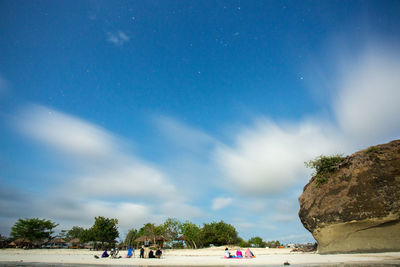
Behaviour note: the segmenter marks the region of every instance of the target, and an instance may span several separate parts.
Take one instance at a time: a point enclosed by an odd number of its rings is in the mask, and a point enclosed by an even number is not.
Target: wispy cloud
[[[322,153],[332,153],[339,148],[332,140],[332,134],[324,129],[323,125],[320,125],[311,121],[292,125],[279,125],[267,119],[259,119],[252,128],[243,128],[237,135],[235,142],[232,146],[221,146],[216,150],[215,159],[228,180],[231,184],[232,190],[237,189],[239,193],[253,195],[276,194],[301,181],[304,182],[304,177],[307,172],[304,166],[304,162]]]
[[[21,133],[43,144],[56,151],[63,156],[63,160],[72,164],[70,177],[66,176],[62,181],[58,181],[60,188],[51,188],[59,196],[67,195],[77,201],[63,202],[63,198],[52,196],[61,201],[58,203],[71,203],[62,208],[54,204],[52,214],[62,219],[76,218],[84,211],[86,217],[91,216],[97,216],[101,214],[115,215],[119,218],[122,227],[130,227],[138,221],[142,222],[146,219],[151,218],[174,216],[184,216],[181,211],[187,211],[192,216],[196,216],[201,210],[191,206],[184,194],[179,193],[174,183],[167,175],[151,164],[139,159],[135,156],[124,151],[121,147],[125,141],[103,129],[86,121],[43,106],[33,105],[23,110],[18,117],[16,124]],[[129,198],[130,202],[118,200]],[[145,201],[147,205],[140,204]]]
[[[129,36],[124,32],[122,31],[117,31],[119,32],[108,32],[107,35],[107,41],[117,46],[121,46],[126,43],[130,40]]]
[[[20,112],[18,119],[16,124],[20,132],[62,153],[81,158],[89,159],[106,157],[116,150],[118,150],[117,140],[109,133],[105,130],[79,119],[40,105],[30,105]]]
[[[333,106],[335,115],[341,129],[345,135],[358,143],[370,144],[377,141],[384,142],[391,138],[400,138],[400,107],[399,103],[400,95],[400,52],[378,46],[376,47],[367,49],[357,60],[349,61],[342,65],[342,70],[341,85],[336,99],[334,99]]]
[[[258,118],[252,126],[243,127],[235,136],[235,143],[228,145],[219,145],[215,154],[215,160],[228,181],[232,182],[232,190],[240,188],[239,192],[249,195],[255,195],[276,194],[299,183],[304,184],[308,179],[307,175],[310,171],[304,167],[304,162],[309,160],[321,154],[348,153],[360,148],[400,137],[400,106],[397,102],[400,97],[400,58],[397,52],[377,48],[366,50],[359,58],[349,57],[347,61],[341,62],[336,93],[335,97],[331,98],[331,104],[334,120],[317,118],[291,123],[276,122],[263,118]]]
[[[212,205],[212,210],[218,210],[226,207],[231,204],[233,200],[232,198],[219,197],[214,199],[213,198]]]

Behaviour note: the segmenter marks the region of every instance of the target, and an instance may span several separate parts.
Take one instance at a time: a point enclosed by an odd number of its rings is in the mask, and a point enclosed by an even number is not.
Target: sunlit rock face
[[[358,152],[346,158],[337,171],[328,177],[328,182],[317,188],[314,176],[304,188],[303,192],[299,199],[300,207],[299,216],[305,228],[311,232],[318,243],[318,252],[323,253],[369,252],[400,251],[400,140],[396,140],[389,143],[372,147]]]

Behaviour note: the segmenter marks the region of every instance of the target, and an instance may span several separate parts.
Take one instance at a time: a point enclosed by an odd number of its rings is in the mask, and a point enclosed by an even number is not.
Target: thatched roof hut
[[[69,243],[74,244],[80,244],[80,239],[78,238],[73,238],[75,239],[71,239],[69,242]]]
[[[135,242],[145,242],[147,240],[151,243],[155,244],[158,243],[161,245],[163,244],[163,243],[166,239],[165,237],[161,235],[153,236],[150,237],[150,236],[143,235],[136,239],[135,238]]]
[[[163,236],[161,235],[157,235],[155,238],[156,241],[163,241],[168,240]]]
[[[56,243],[58,244],[62,243],[66,243],[66,241],[64,239],[60,238],[55,238],[51,240],[47,243]]]
[[[75,239],[71,239],[68,243],[70,248],[80,248],[84,246],[82,244],[81,246],[80,240],[79,238],[73,238]]]
[[[14,246],[20,247],[24,247],[28,246],[28,247],[33,245],[32,241],[28,240],[30,239],[23,238],[19,238],[15,240],[12,242],[16,245]]]
[[[164,241],[167,239],[164,236],[160,235],[150,237],[145,235],[141,236],[138,238],[134,240],[137,242],[143,242],[147,240],[152,241]]]
[[[179,241],[185,241],[186,239],[184,235],[179,236],[176,240]]]
[[[146,242],[144,241],[148,240],[150,241],[154,239],[151,237],[145,236],[147,235],[143,235],[138,238],[134,240],[136,241],[134,242]]]

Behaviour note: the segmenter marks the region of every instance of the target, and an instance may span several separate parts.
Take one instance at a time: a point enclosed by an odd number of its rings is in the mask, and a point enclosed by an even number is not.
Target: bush
[[[249,247],[251,247],[251,244],[250,243],[246,241],[241,238],[239,238],[237,245],[240,247],[244,248]]]
[[[313,160],[311,160],[307,162],[305,162],[306,167],[314,169],[316,171],[312,174],[315,178],[317,187],[318,187],[323,184],[325,184],[328,180],[329,175],[335,172],[338,168],[340,163],[342,163],[344,159],[343,155],[339,154],[335,154],[337,155],[328,156],[324,156],[322,155]]]
[[[378,146],[372,146],[368,148],[367,147],[366,153],[369,154],[375,153],[379,151],[379,150]]]

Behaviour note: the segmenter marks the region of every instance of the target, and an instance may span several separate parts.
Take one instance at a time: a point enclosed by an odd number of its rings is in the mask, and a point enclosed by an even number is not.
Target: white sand
[[[224,247],[209,248],[194,250],[189,249],[177,250],[164,250],[162,259],[142,259],[138,258],[138,249],[135,253],[136,258],[124,258],[116,259],[106,258],[95,259],[94,255],[101,255],[101,251],[78,250],[68,249],[35,249],[31,250],[15,249],[6,249],[0,250],[0,262],[16,262],[35,263],[39,262],[44,263],[84,264],[125,265],[123,266],[132,265],[199,265],[282,265],[286,260],[291,264],[331,264],[354,263],[366,264],[371,263],[377,263],[400,264],[400,252],[380,253],[350,254],[320,255],[316,253],[302,253],[296,252],[290,253],[291,249],[252,249],[253,253],[257,256],[253,259],[223,259]],[[120,255],[125,256],[128,251],[121,251]],[[235,252],[232,248],[230,252]]]

